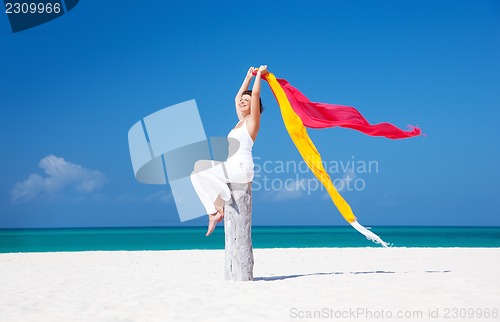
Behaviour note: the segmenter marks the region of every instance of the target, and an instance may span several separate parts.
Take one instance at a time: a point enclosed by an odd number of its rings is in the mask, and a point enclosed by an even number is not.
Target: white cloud
[[[26,180],[16,183],[11,192],[12,201],[16,202],[20,202],[36,198],[43,195],[50,196],[56,193],[72,188],[81,194],[86,194],[91,193],[100,189],[106,184],[107,180],[104,174],[98,171],[84,168],[80,165],[69,162],[62,158],[52,155],[48,155],[39,162],[39,167],[45,171],[45,177],[35,173],[30,175]]]
[[[350,190],[353,185],[353,180],[356,179],[356,175],[352,169],[348,169],[344,174],[345,175],[341,178],[343,179],[338,179],[333,181],[335,187],[338,191],[349,190]]]
[[[355,189],[354,186],[354,181],[357,177],[355,172],[351,169],[348,169],[344,174],[342,178],[332,179],[332,183],[334,184],[335,189],[339,192],[351,191]],[[322,198],[325,199],[331,199],[330,195],[327,192],[323,194]]]
[[[283,188],[275,193],[272,197],[273,200],[278,201],[286,200],[295,199],[301,198],[307,194],[307,189],[305,185],[307,179],[301,178],[303,179],[298,179],[291,181],[292,180],[284,181]]]
[[[120,203],[130,203],[145,202],[147,203],[152,202],[167,203],[173,201],[173,197],[171,193],[165,190],[161,190],[146,196],[141,196],[128,193],[127,194],[123,194],[116,198],[116,201]]]
[[[166,203],[172,200],[173,198],[173,196],[171,194],[164,190],[161,190],[148,196],[145,199],[146,202],[155,201]]]

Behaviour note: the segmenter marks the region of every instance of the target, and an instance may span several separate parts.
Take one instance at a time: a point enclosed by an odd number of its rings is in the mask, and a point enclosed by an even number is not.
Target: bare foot
[[[221,218],[217,221],[219,222],[223,220],[224,216],[224,201],[218,196],[214,203],[215,208],[217,212],[221,214]]]
[[[221,213],[217,212],[216,213],[208,215],[209,220],[208,229],[206,235],[207,236],[209,236],[214,230],[217,224],[220,220],[222,216]]]
[[[221,222],[224,218],[224,208],[222,207],[216,210],[218,211],[218,212],[221,216],[219,220],[216,222]]]

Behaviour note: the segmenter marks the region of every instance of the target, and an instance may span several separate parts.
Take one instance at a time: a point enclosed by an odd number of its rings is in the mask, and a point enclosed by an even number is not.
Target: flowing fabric
[[[291,138],[305,162],[317,178],[323,184],[340,213],[354,228],[369,239],[385,247],[389,246],[381,238],[361,225],[357,220],[350,206],[343,198],[335,188],[330,177],[323,167],[321,156],[307,133],[306,126],[314,128],[324,128],[336,126],[355,129],[372,136],[382,136],[393,139],[400,139],[420,135],[420,129],[414,128],[410,131],[404,131],[388,123],[382,123],[374,125],[369,124],[366,120],[356,109],[347,106],[310,102],[305,96],[283,79],[277,79],[272,73],[268,73],[262,78],[267,81],[278,103],[285,126]]]
[[[373,125],[368,122],[359,111],[353,107],[335,104],[329,104],[317,102],[312,102],[303,94],[283,79],[275,79],[283,90],[293,110],[300,118],[305,127],[316,128],[342,127],[357,130],[370,136],[382,136],[391,139],[400,139],[413,137],[421,135],[421,129],[410,125],[410,131],[404,131],[389,123],[381,123]]]

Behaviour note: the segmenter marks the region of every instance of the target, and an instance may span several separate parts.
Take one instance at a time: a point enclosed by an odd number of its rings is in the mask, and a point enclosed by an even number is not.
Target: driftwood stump
[[[242,281],[249,281],[253,280],[253,266],[254,262],[253,255],[251,231],[252,223],[252,203],[251,182],[242,184],[238,183],[229,183],[232,198],[225,206],[224,224],[225,238],[225,280]]]

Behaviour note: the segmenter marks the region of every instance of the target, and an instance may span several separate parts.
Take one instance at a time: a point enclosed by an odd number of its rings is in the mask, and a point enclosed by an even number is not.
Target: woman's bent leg
[[[224,163],[210,160],[201,160],[196,162],[194,171],[191,175],[192,184],[207,212],[209,221],[206,236],[209,236],[215,228],[218,222],[222,221],[224,213],[223,207],[224,205],[224,200],[229,200],[230,196],[230,192],[227,184],[229,181],[223,164]]]

